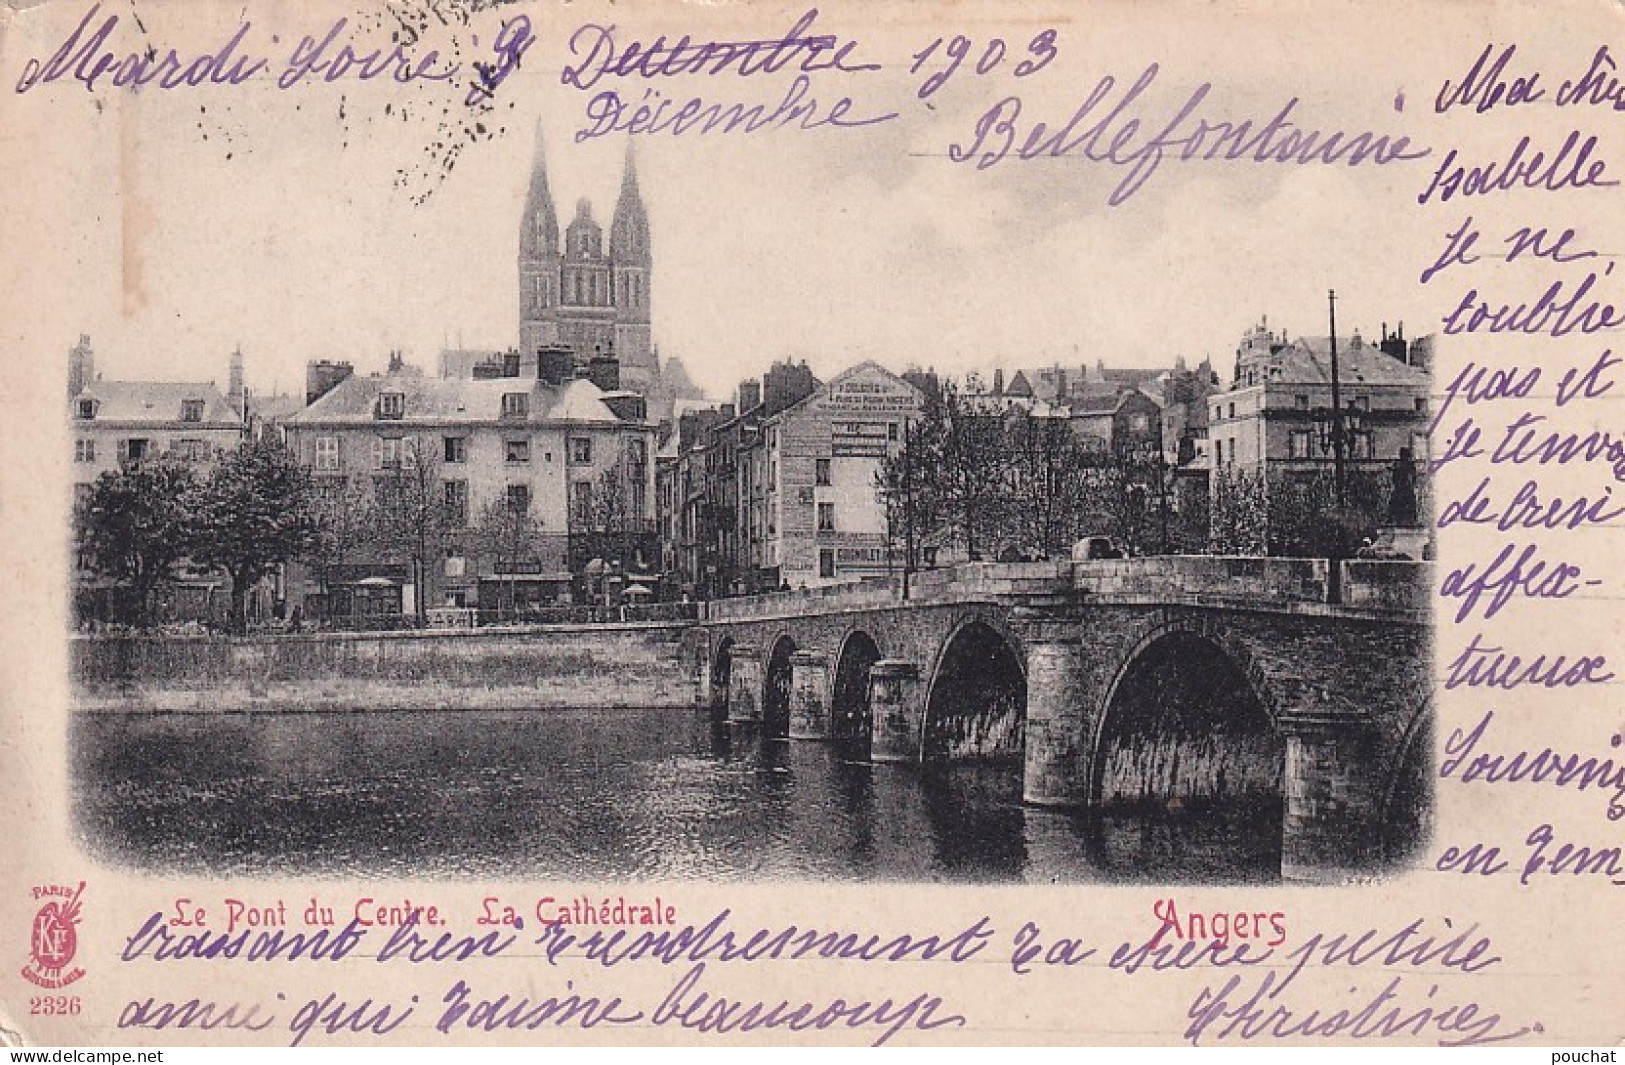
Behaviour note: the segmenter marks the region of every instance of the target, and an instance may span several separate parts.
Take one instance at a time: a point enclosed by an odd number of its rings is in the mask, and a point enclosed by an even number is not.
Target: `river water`
[[[111,862],[170,874],[374,878],[506,878],[592,880],[862,880],[962,882],[1261,881],[1279,877],[1279,811],[1233,811],[1197,815],[1163,810],[1085,817],[1022,805],[1019,766],[968,762],[928,769],[863,763],[831,744],[769,740],[689,711],[652,709],[412,712],[74,715],[72,745],[77,824],[89,847]]]

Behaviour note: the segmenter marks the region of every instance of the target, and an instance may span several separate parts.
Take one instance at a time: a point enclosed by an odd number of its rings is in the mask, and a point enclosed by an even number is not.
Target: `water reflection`
[[[667,710],[553,711],[76,716],[72,725],[76,815],[88,844],[108,860],[170,873],[371,877],[495,877],[576,879],[847,880],[1042,882],[1272,879],[1279,870],[1279,816],[1194,815],[1155,810],[1088,818],[1022,805],[1018,763],[960,763],[923,769],[863,763],[841,745],[773,740],[757,729],[710,722],[706,715]]]

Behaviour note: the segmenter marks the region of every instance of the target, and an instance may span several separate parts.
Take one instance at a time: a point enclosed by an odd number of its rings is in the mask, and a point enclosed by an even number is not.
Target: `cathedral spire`
[[[629,139],[621,189],[614,211],[610,239],[610,256],[618,264],[648,266],[651,258],[647,215],[638,186],[633,146]]]
[[[522,262],[539,260],[558,254],[559,229],[556,212],[547,181],[542,126],[538,120],[536,131],[536,147],[521,229],[519,257]]]

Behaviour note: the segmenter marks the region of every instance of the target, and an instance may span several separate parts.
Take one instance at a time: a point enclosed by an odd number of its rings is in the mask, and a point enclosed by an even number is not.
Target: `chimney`
[[[353,374],[353,366],[347,362],[331,362],[327,360],[307,362],[305,403],[307,407]]]
[[[557,387],[568,381],[575,375],[574,354],[571,348],[565,345],[551,344],[538,347],[537,369],[538,377],[545,385]]]
[[[81,333],[78,343],[70,352],[68,383],[69,398],[77,395],[95,381],[94,358],[89,335]]]
[[[995,369],[993,383],[992,394],[996,396],[1002,396],[1004,393],[1004,372],[1002,367]]]
[[[587,370],[587,376],[601,391],[610,392],[620,391],[620,362],[613,354],[596,354],[590,360]]]
[[[518,378],[520,370],[520,354],[516,351],[504,352],[501,358],[502,364],[502,376],[506,378]]]
[[[241,411],[244,394],[244,359],[239,345],[232,353],[229,358],[229,375],[228,398],[234,410]]]
[[[760,382],[755,379],[748,379],[740,382],[738,389],[738,410],[742,412],[749,411],[760,405],[762,392]]]
[[[1064,402],[1069,398],[1068,383],[1067,373],[1065,369],[1057,369],[1056,374],[1056,380],[1057,396],[1058,400]]]

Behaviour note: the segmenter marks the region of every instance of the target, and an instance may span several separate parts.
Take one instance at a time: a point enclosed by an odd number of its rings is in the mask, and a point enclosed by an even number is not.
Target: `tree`
[[[945,519],[946,500],[939,474],[948,431],[948,421],[939,390],[926,393],[919,417],[905,421],[903,428],[903,446],[882,459],[876,470],[876,488],[885,506],[889,547],[901,546],[905,574],[920,568],[922,555],[927,547],[939,546],[948,524]]]
[[[940,477],[946,516],[965,546],[967,557],[974,560],[981,558],[986,536],[994,530],[1002,516],[1007,454],[1004,440],[1002,411],[981,409],[975,402],[961,396],[951,384],[944,384],[943,401],[948,420],[948,429],[941,457]]]
[[[478,552],[492,559],[492,572],[497,576],[519,572],[520,563],[534,557],[537,552],[537,539],[541,534],[541,525],[532,514],[530,508],[506,497],[490,499],[483,507],[472,533]],[[497,611],[511,611],[514,606],[513,583],[510,579],[505,605],[499,594]]]
[[[350,477],[314,477],[311,482],[311,508],[317,533],[304,556],[322,587],[331,611],[334,576],[376,538],[377,524],[373,495]]]
[[[199,487],[190,465],[159,458],[101,474],[77,509],[76,520],[79,543],[95,571],[122,584],[125,595],[115,612],[116,620],[145,625],[150,619],[152,592],[162,583],[175,578],[193,551],[197,538],[196,507]]]
[[[1213,554],[1262,556],[1268,553],[1268,493],[1263,474],[1229,468],[1219,468],[1212,473],[1210,504],[1210,543]]]
[[[321,532],[314,509],[309,477],[280,442],[270,437],[243,442],[235,451],[224,453],[197,493],[196,536],[192,559],[197,565],[220,569],[232,579],[232,624],[235,631],[246,631],[248,594],[253,587],[287,561],[308,555]]]
[[[443,553],[447,530],[444,489],[441,482],[438,455],[433,449],[424,449],[415,436],[393,440],[380,440],[380,471],[374,475],[374,509],[379,546],[383,554],[401,559],[407,565],[415,591],[415,614],[420,624],[427,622],[428,581]]]

